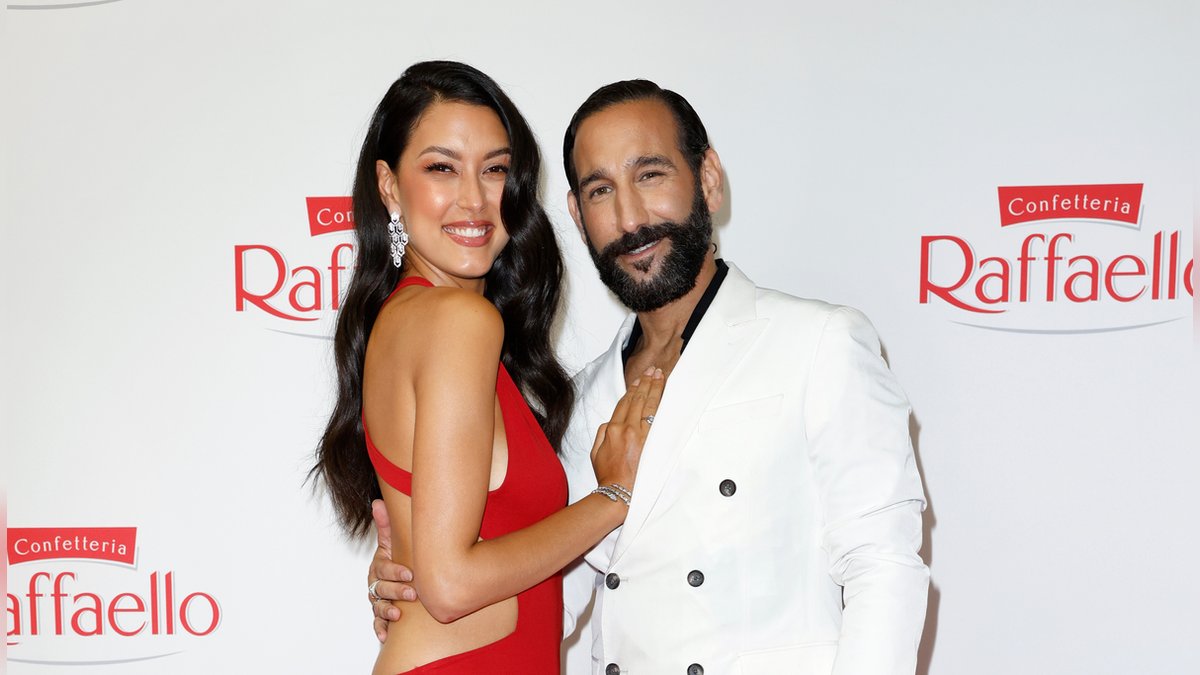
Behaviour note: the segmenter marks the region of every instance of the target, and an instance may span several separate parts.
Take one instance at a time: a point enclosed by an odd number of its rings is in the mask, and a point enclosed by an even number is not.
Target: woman
[[[558,673],[562,610],[560,570],[624,521],[642,443],[663,387],[662,372],[650,369],[619,403],[611,422],[599,431],[592,459],[601,488],[567,508],[565,477],[553,450],[562,438],[573,398],[569,381],[552,355],[548,333],[558,301],[562,263],[551,226],[537,199],[540,160],[533,136],[516,108],[490,78],[469,66],[448,61],[412,65],[389,90],[374,113],[359,159],[353,197],[359,243],[356,270],[338,319],[335,343],[339,397],[320,446],[315,471],[326,481],[342,523],[351,535],[365,534],[370,522],[370,500],[381,492],[389,514],[395,560],[411,568],[420,600],[404,604],[403,620],[392,626],[377,661],[376,674],[509,672]]]

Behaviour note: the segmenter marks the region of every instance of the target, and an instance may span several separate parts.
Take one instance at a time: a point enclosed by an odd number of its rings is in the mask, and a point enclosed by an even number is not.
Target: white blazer
[[[626,522],[585,556],[587,562],[566,577],[568,627],[595,591],[596,604],[591,619],[593,672],[608,675],[780,675],[912,675],[927,602],[928,571],[920,557],[924,495],[910,444],[908,401],[881,357],[878,339],[868,320],[858,311],[758,288],[733,265],[669,379],[645,447]],[[607,420],[625,388],[621,352],[635,320],[629,316],[608,351],[576,375],[577,404],[563,447],[572,501],[584,498],[597,484],[588,458],[597,426]]]

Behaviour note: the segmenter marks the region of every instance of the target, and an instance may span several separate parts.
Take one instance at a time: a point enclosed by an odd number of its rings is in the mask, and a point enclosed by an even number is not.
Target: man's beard
[[[658,309],[682,297],[693,289],[710,245],[712,233],[712,220],[700,187],[696,186],[691,212],[683,223],[667,222],[644,226],[634,232],[628,233],[598,252],[588,239],[588,249],[604,284],[629,308],[636,312],[646,312]],[[670,250],[661,261],[659,273],[645,282],[636,280],[617,263],[618,257],[661,238],[671,241]],[[645,273],[653,262],[649,258],[633,263],[634,268]]]

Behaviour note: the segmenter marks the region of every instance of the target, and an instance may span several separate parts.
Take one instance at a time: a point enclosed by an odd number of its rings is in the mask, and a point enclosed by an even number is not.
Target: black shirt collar
[[[681,335],[682,341],[681,353],[685,350],[688,343],[714,298],[728,273],[728,266],[722,259],[716,258],[716,264],[717,270],[694,309]],[[622,363],[626,364],[633,353],[643,333],[639,320],[635,320],[631,333],[622,351]]]

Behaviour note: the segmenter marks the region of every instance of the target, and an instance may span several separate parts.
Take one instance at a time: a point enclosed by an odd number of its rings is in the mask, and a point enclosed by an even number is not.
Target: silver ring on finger
[[[383,599],[377,592],[377,585],[380,583],[381,579],[377,579],[371,583],[368,588],[368,592],[372,602],[372,604],[379,601]]]
[[[643,421],[649,425],[652,425],[655,419],[655,415],[647,415],[642,418],[642,422]]]

